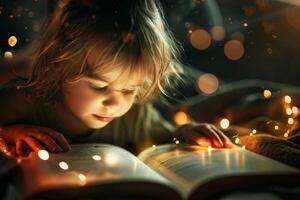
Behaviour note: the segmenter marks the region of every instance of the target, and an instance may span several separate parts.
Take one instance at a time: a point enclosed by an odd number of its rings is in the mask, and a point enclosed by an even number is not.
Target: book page
[[[215,180],[221,180],[227,177],[240,177],[252,175],[283,174],[297,173],[299,176],[299,171],[293,168],[278,162],[243,149],[238,147],[233,149],[216,149],[197,146],[181,145],[169,144],[171,145],[163,145],[150,148],[142,152],[138,157],[158,172],[174,182],[185,198],[186,198],[195,190],[202,187],[206,184]],[[215,190],[222,190],[223,186],[220,184],[215,186]]]
[[[68,152],[53,154],[49,154],[48,160],[43,160],[33,153],[27,158],[22,160],[20,165],[24,182],[23,188],[26,196],[31,196],[44,191],[51,191],[75,188],[87,188],[90,186],[102,186],[106,188],[114,187],[116,194],[121,195],[125,192],[125,194],[132,193],[131,195],[140,194],[150,195],[152,189],[164,191],[163,195],[174,195],[174,190],[168,187],[169,181],[157,173],[142,162],[136,157],[127,151],[116,146],[104,144],[78,144],[70,146],[73,148]],[[131,187],[138,188],[140,187],[140,191],[130,190]],[[116,187],[121,184],[123,187]],[[103,193],[108,192],[102,191]]]

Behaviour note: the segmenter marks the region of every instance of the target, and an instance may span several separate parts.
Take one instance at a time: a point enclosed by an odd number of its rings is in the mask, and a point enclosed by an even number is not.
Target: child
[[[160,91],[164,93],[164,89],[172,75],[179,77],[180,68],[177,61],[178,53],[175,43],[165,23],[160,5],[156,0],[117,0],[107,1],[85,0],[72,0],[70,1],[59,1],[58,5],[42,36],[40,46],[34,58],[31,76],[24,81],[18,80],[3,87],[1,91],[0,108],[1,112],[0,117],[1,123],[0,136],[4,141],[1,148],[16,156],[25,156],[28,150],[38,151],[43,148],[51,152],[58,152],[70,150],[70,146],[67,140],[74,142],[93,142],[112,143],[129,149],[136,152],[147,146],[154,144],[171,142],[174,137],[190,142],[218,147],[225,147],[230,141],[222,132],[212,125],[206,124],[200,124],[186,125],[175,131],[174,127],[164,120],[148,101]]]

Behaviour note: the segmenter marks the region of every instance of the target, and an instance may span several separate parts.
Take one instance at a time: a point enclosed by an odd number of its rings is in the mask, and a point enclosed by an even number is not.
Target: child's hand
[[[2,127],[0,133],[0,137],[6,142],[2,142],[2,146],[0,148],[7,149],[7,151],[15,153],[15,156],[26,156],[29,151],[33,151],[37,152],[42,149],[45,149],[51,152],[59,152],[66,151],[70,150],[70,146],[66,139],[65,139],[63,135],[51,129],[45,127],[26,125],[12,125],[10,126]]]
[[[193,124],[183,125],[180,129],[181,134],[185,142],[191,143],[195,143],[202,146],[210,146],[220,148],[230,148],[235,146],[227,136],[220,130],[213,125],[211,124],[204,123],[201,123],[197,124]]]

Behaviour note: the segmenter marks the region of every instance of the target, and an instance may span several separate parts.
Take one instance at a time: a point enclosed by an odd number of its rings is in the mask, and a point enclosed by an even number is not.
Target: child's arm
[[[46,149],[52,152],[57,152],[70,149],[70,147],[65,138],[59,133],[51,129],[44,127],[19,124],[15,124],[25,119],[31,119],[34,114],[34,107],[32,103],[26,99],[24,95],[19,92],[12,85],[7,87],[3,87],[0,91],[0,109],[1,110],[0,117],[1,126],[0,131],[0,138],[4,139],[8,146],[15,150],[16,156],[23,156],[29,150],[39,151],[41,149]]]

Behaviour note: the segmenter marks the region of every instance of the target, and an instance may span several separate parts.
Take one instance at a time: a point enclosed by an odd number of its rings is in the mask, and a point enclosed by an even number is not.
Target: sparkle
[[[38,153],[38,157],[43,160],[48,160],[49,158],[49,153],[45,150],[39,150]]]
[[[7,59],[12,59],[13,57],[13,53],[9,51],[7,51],[4,53],[4,57]]]
[[[16,45],[17,43],[17,38],[14,36],[10,36],[8,40],[8,44],[12,47]]]
[[[274,127],[275,130],[278,130],[279,128],[278,124],[277,126],[276,124]]]
[[[93,155],[92,158],[97,161],[101,160],[101,156],[97,155]]]
[[[240,139],[238,138],[237,139],[236,137],[235,142],[237,145],[240,141]]]
[[[292,112],[295,114],[299,113],[298,112],[298,108],[295,106],[292,107]]]
[[[288,124],[292,125],[293,123],[294,125],[294,119],[292,118],[288,118]]]
[[[156,145],[152,145],[152,148],[156,148]]]
[[[228,119],[224,118],[220,121],[220,125],[223,129],[227,129],[229,127],[230,123],[230,121]]]
[[[81,185],[85,185],[86,183],[86,176],[83,174],[78,174],[78,179],[79,177],[80,183]]]
[[[264,90],[263,94],[265,98],[270,98],[272,95],[271,91],[269,90]]]
[[[243,144],[242,149],[245,150],[246,148],[245,144],[244,146]]]
[[[59,167],[64,170],[68,170],[69,168],[68,164],[66,162],[62,161],[63,162],[59,162]]]
[[[287,104],[291,103],[292,100],[290,96],[285,96],[284,99],[285,103],[289,103]]]
[[[286,108],[286,114],[288,115],[292,115],[293,112],[291,108]]]

